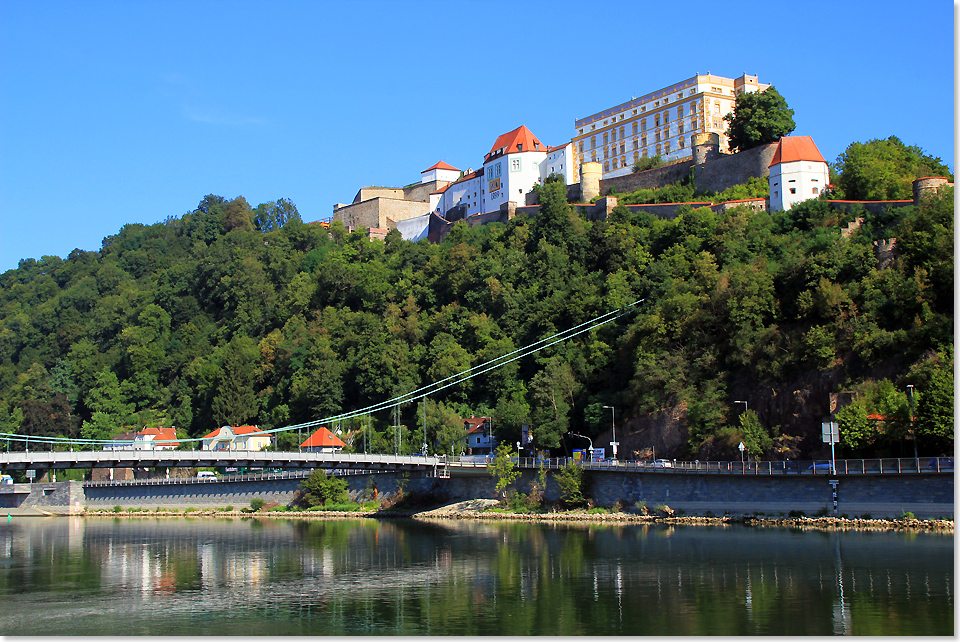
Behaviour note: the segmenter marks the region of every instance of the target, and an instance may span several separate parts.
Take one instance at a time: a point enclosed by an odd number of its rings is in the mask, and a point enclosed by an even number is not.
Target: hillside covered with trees
[[[610,406],[615,407],[622,458],[653,444],[665,457],[740,458],[735,445],[743,440],[752,456],[775,459],[820,454],[819,419],[829,413],[829,393],[855,393],[841,412],[841,456],[913,455],[906,385],[913,384],[920,455],[953,449],[953,191],[877,215],[855,210],[841,215],[825,201],[808,201],[789,211],[770,214],[739,207],[718,215],[707,209],[684,209],[671,221],[618,208],[607,221],[584,221],[566,204],[563,184],[548,183],[540,188],[541,214],[474,228],[458,223],[441,245],[405,242],[392,230],[384,241],[368,241],[365,231],[303,223],[290,200],[250,207],[243,198],[205,197],[194,211],[153,225],[128,224],[93,251],[74,250],[69,256],[28,259],[0,276],[0,431],[41,436],[107,438],[136,426],[174,425],[182,436],[198,437],[221,425],[253,423],[269,430],[369,406],[447,377],[639,300],[637,310],[609,324],[442,391],[400,408],[404,453],[419,449],[424,414],[431,453],[463,448],[462,416],[490,415],[498,439],[515,442],[522,424],[533,425],[536,448],[569,449],[568,431],[609,440]],[[342,426],[353,450],[394,451],[393,412],[373,414],[365,438],[357,431],[368,422],[349,420]],[[837,169],[848,195],[860,189],[847,171],[870,165],[862,148],[850,149]],[[873,242],[896,237],[897,257],[881,268]],[[846,237],[840,228],[858,215],[865,223]],[[297,447],[297,432],[281,434],[279,447]]]

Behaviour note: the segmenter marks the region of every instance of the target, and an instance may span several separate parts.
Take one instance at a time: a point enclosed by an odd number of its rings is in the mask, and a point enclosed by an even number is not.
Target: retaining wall
[[[854,516],[868,513],[874,517],[895,517],[908,510],[918,517],[953,517],[953,473],[910,475],[747,475],[599,472],[588,471],[589,494],[599,506],[610,506],[617,502],[629,507],[641,501],[651,508],[661,503],[694,514],[730,512],[734,514],[758,511],[773,515],[799,509],[810,516],[823,509],[832,510],[832,489],[828,479],[838,479],[838,513]],[[84,489],[83,504],[92,508],[132,507],[201,508],[246,507],[254,497],[286,505],[292,501],[300,479],[262,481],[90,487]],[[483,473],[468,477],[436,478],[413,472],[404,478],[392,473],[345,476],[352,499],[376,489],[380,496],[395,493],[402,482],[407,492],[433,493],[439,500],[452,501],[494,497],[494,479]],[[536,478],[536,471],[524,470],[514,488],[528,494]],[[547,500],[559,499],[559,490],[551,472],[545,494]]]

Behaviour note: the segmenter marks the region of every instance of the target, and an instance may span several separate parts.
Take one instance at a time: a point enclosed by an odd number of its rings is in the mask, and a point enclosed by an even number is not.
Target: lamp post
[[[582,438],[587,439],[590,445],[589,448],[590,456],[590,460],[592,463],[593,459],[594,448],[593,446],[592,439],[588,437],[576,433],[568,432],[567,434]]]
[[[612,439],[611,444],[614,463],[618,462],[617,461],[617,452],[619,443],[616,439],[615,424],[615,408],[612,406],[606,406],[606,405],[602,407],[605,409],[610,409],[612,413]]]
[[[733,402],[736,404],[744,404],[745,408],[744,411],[745,413],[748,409],[748,401],[738,400]]]
[[[917,446],[917,438],[914,423],[914,385],[910,384],[907,387],[909,398],[910,424],[910,428],[914,443],[915,457],[918,470],[919,472],[919,462]]]

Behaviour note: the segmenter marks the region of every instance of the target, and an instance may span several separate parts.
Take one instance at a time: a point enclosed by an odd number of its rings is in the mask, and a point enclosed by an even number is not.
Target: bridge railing
[[[836,459],[836,470],[832,468],[830,460],[751,461],[693,461],[659,460],[655,462],[643,461],[580,461],[581,465],[588,470],[614,470],[671,473],[776,475],[793,474],[826,475],[928,473],[953,472],[954,465],[952,457],[909,458]],[[549,469],[563,468],[571,458],[511,458],[521,468],[538,468],[542,465]],[[448,456],[444,459],[449,465],[461,468],[483,468],[492,460],[492,456],[472,456],[454,457]]]

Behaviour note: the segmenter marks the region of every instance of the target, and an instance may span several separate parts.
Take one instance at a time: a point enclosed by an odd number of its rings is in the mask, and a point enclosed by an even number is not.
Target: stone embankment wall
[[[586,472],[589,486],[588,495],[600,506],[611,506],[617,502],[626,507],[643,501],[650,508],[662,504],[691,513],[738,514],[761,512],[775,515],[797,509],[810,515],[826,508],[832,510],[832,489],[828,479],[838,479],[838,512],[852,516],[894,517],[909,511],[922,518],[953,517],[953,474],[891,475],[732,475],[647,472]],[[299,479],[286,480],[91,487],[85,489],[84,506],[105,510],[119,504],[122,508],[201,508],[246,507],[254,497],[286,505],[292,501],[299,486]],[[376,490],[380,497],[395,493],[402,483],[406,492],[431,493],[439,500],[453,501],[495,497],[493,478],[482,473],[472,477],[432,478],[412,473],[405,479],[391,473],[345,477],[353,499]],[[524,470],[514,489],[528,494],[536,478],[536,471]],[[548,502],[559,498],[557,484],[551,475],[544,495]]]

